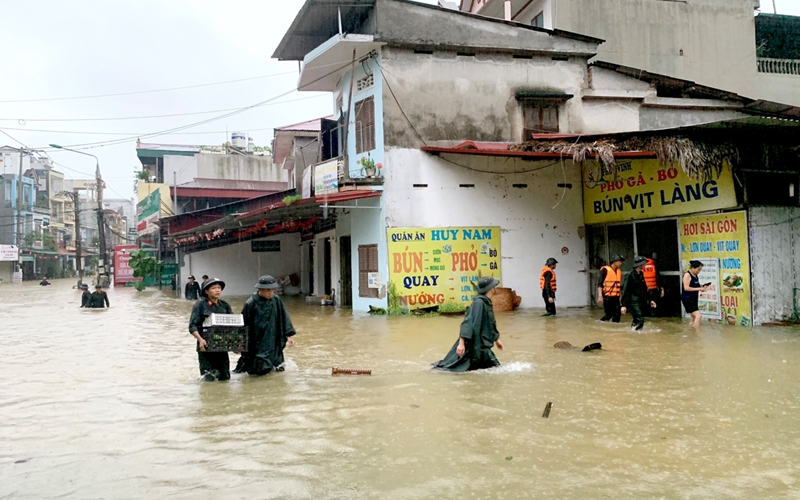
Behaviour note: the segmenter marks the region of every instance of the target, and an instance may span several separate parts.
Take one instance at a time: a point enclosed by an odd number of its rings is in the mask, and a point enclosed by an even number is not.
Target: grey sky
[[[281,75],[235,83],[165,92],[87,99],[26,102],[0,102],[0,128],[30,147],[41,147],[51,143],[71,145],[125,138],[186,125],[219,116],[224,112],[159,118],[98,121],[73,121],[82,118],[115,118],[188,113],[246,107],[296,88],[297,63],[281,63],[269,57],[304,1],[300,0],[139,0],[135,1],[97,0],[3,0],[2,5],[2,39],[0,55],[4,71],[0,83],[0,101],[94,95],[180,87],[268,75]],[[184,133],[164,135],[142,141],[185,144],[220,144],[226,140],[226,131],[248,131],[258,145],[269,145],[273,128],[329,114],[332,106],[328,94],[294,92],[280,101],[295,101],[259,107],[234,116],[188,129]],[[133,141],[86,150],[98,156],[111,196],[132,197],[133,169],[139,166]],[[85,178],[94,175],[94,159],[68,152],[50,152],[55,161],[69,168],[58,167],[70,178]],[[776,0],[779,13],[800,15],[800,0]],[[10,138],[0,135],[0,144],[16,145]],[[766,13],[772,10],[771,0],[761,0]],[[38,119],[65,119],[69,121],[34,121]],[[32,129],[58,132],[36,132]]]

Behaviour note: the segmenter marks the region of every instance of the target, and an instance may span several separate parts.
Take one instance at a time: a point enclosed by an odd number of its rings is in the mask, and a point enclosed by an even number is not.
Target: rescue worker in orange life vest
[[[615,323],[619,323],[621,318],[621,301],[620,303],[622,274],[621,267],[625,259],[622,255],[616,255],[611,258],[610,264],[601,268],[600,281],[600,285],[597,291],[597,304],[604,306],[604,315],[600,321],[604,322],[611,321]]]
[[[546,313],[542,316],[552,316],[556,315],[555,297],[557,286],[555,269],[558,262],[553,258],[548,258],[545,265],[542,269],[540,276],[540,286],[542,290],[542,295],[545,303]]]
[[[657,269],[655,260],[658,256],[654,251],[652,258],[648,258],[643,271],[644,278],[650,295],[650,301],[656,303],[656,307],[660,303],[660,299],[664,297],[665,293],[660,274]],[[655,317],[659,307],[649,308],[649,314],[651,317]]]

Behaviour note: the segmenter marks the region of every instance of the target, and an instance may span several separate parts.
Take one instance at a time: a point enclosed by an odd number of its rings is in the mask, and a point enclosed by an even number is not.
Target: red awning
[[[421,148],[422,151],[436,155],[444,153],[449,154],[474,155],[486,156],[532,158],[548,159],[571,158],[563,153],[553,152],[517,151],[509,150],[509,146],[514,145],[516,143],[496,142],[466,141],[453,147],[436,147],[426,146]],[[617,158],[656,158],[655,152],[643,151],[634,151],[632,152],[618,152],[613,154]],[[559,136],[548,135],[547,138],[559,138]],[[587,157],[593,158],[596,155],[588,154]]]
[[[382,191],[368,190],[355,190],[319,195],[315,197],[299,200],[288,206],[282,201],[266,207],[252,211],[236,217],[236,220],[241,220],[289,206],[317,205],[321,206],[326,204],[330,204],[360,199],[377,197],[381,196]]]

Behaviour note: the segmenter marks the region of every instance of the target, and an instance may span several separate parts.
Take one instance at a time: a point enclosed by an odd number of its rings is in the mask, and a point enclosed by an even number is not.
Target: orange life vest
[[[619,297],[621,294],[621,282],[622,274],[621,269],[615,269],[610,266],[604,266],[601,268],[606,270],[606,277],[602,284],[602,294],[606,297]]]
[[[643,270],[643,274],[648,290],[657,290],[657,274],[654,259],[648,258],[645,266]]]
[[[550,281],[550,287],[552,292],[554,293],[557,291],[556,274],[554,270],[547,266],[543,266],[540,276],[540,286],[543,291],[545,290],[545,274],[548,272],[553,274]]]

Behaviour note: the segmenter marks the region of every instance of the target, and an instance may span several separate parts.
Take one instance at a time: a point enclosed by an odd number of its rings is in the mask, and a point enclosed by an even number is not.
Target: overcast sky
[[[1,28],[0,59],[3,68],[0,91],[0,128],[29,147],[44,147],[51,143],[67,146],[136,137],[217,117],[232,109],[246,107],[296,89],[297,64],[270,59],[273,52],[304,0],[24,0],[0,0]],[[330,114],[332,106],[328,94],[294,92],[271,104],[171,134],[142,139],[146,142],[185,144],[221,144],[227,139],[226,131],[248,131],[258,145],[270,145],[273,128]],[[133,197],[133,170],[140,166],[135,153],[135,138],[126,142],[85,150],[98,156],[109,191],[107,197]],[[49,153],[69,178],[93,178],[94,159],[63,151]],[[146,91],[268,76],[234,83],[171,91],[85,99],[51,100],[41,99]],[[800,15],[800,0],[776,0],[779,13]],[[0,134],[0,144],[17,145],[13,140]],[[761,0],[765,11],[772,12],[772,0]],[[124,119],[155,115],[183,115],[141,119]],[[85,120],[110,117],[115,120]]]

